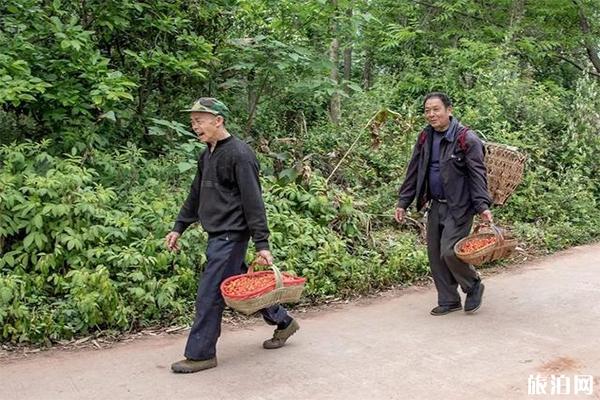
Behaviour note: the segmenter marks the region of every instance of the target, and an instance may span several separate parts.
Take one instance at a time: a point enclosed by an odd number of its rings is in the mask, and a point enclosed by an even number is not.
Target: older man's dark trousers
[[[187,341],[185,352],[185,357],[189,359],[200,360],[210,359],[216,356],[216,344],[221,332],[221,321],[225,304],[220,291],[220,285],[225,278],[248,271],[244,261],[249,241],[237,241],[229,240],[228,236],[225,234],[210,238],[206,252],[207,262],[199,282],[196,303],[196,316]],[[268,324],[273,325],[284,324],[292,319],[281,305],[275,305],[260,311]]]
[[[438,294],[438,306],[452,306],[462,303],[457,288],[459,284],[464,293],[469,293],[476,281],[480,279],[477,272],[472,266],[461,261],[455,256],[454,249],[455,244],[470,233],[473,217],[461,224],[457,224],[451,213],[447,204],[433,200],[428,214],[427,233],[427,245],[429,261],[432,274]]]

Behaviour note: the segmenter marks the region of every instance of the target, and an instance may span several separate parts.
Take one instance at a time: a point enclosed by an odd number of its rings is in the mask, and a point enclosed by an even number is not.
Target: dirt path
[[[299,316],[301,329],[283,349],[264,351],[259,344],[272,333],[267,325],[257,324],[241,329],[224,329],[219,346],[219,368],[184,376],[170,373],[169,363],[180,358],[185,343],[186,333],[149,338],[100,350],[43,352],[27,359],[0,361],[0,399],[225,399],[229,400],[298,399],[498,399],[555,398],[600,399],[600,244],[577,248],[525,265],[511,272],[487,277],[483,306],[476,315],[459,312],[442,317],[431,317],[428,312],[435,302],[436,294],[432,287],[410,289],[403,295],[383,297],[375,301],[349,304],[331,310]],[[563,393],[567,392],[566,381],[570,381],[569,394],[553,394],[553,374],[561,379]],[[537,382],[538,393],[545,388],[546,395],[528,395],[528,387]],[[587,394],[586,377],[593,376],[593,394]],[[575,396],[575,380],[580,388]]]

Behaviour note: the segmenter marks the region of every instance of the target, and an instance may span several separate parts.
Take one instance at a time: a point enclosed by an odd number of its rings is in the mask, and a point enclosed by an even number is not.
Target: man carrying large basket
[[[269,248],[269,232],[259,179],[259,165],[254,153],[246,143],[230,134],[224,125],[230,111],[223,103],[213,98],[199,98],[190,109],[182,110],[190,113],[192,129],[207,147],[199,156],[197,171],[188,196],[179,213],[173,229],[166,237],[166,245],[171,250],[179,250],[178,239],[188,226],[199,220],[202,226],[209,234],[208,246],[206,251],[207,261],[199,283],[196,301],[196,315],[185,349],[185,359],[172,364],[172,371],[178,373],[192,373],[217,366],[216,345],[220,333],[224,301],[220,291],[220,284],[228,277],[246,272],[247,268],[244,262],[250,236],[256,247],[258,258],[268,265],[272,264],[273,258]],[[267,324],[278,325],[272,338],[263,343],[263,348],[272,349],[282,347],[288,338],[299,329],[299,325],[280,304],[260,310]]]
[[[452,116],[452,103],[446,94],[438,92],[427,94],[424,101],[424,114],[429,123],[420,134],[414,147],[412,157],[408,165],[405,179],[399,190],[399,198],[395,212],[395,220],[401,224],[405,216],[407,208],[416,197],[417,211],[430,202],[427,224],[427,242],[428,256],[432,274],[438,294],[438,306],[431,310],[431,314],[438,316],[462,309],[461,299],[457,290],[458,284],[466,295],[464,311],[468,313],[475,312],[481,306],[484,286],[477,272],[472,265],[463,262],[456,257],[453,245],[470,233],[474,215],[479,214],[483,222],[492,222],[492,214],[490,210],[491,200],[488,192],[483,143],[474,132],[460,124],[458,120]]]

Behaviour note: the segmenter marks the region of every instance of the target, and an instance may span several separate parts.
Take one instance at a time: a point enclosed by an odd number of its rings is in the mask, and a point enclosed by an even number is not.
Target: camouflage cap
[[[195,101],[191,108],[179,111],[186,112],[204,112],[209,113],[215,115],[219,115],[225,118],[229,117],[229,110],[225,104],[215,98],[203,97]]]

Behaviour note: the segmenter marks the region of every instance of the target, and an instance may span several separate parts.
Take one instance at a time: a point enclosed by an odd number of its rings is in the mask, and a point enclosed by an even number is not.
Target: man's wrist
[[[255,248],[257,252],[265,250],[270,251],[270,249],[269,242],[265,240],[266,241],[263,241],[255,242]]]

